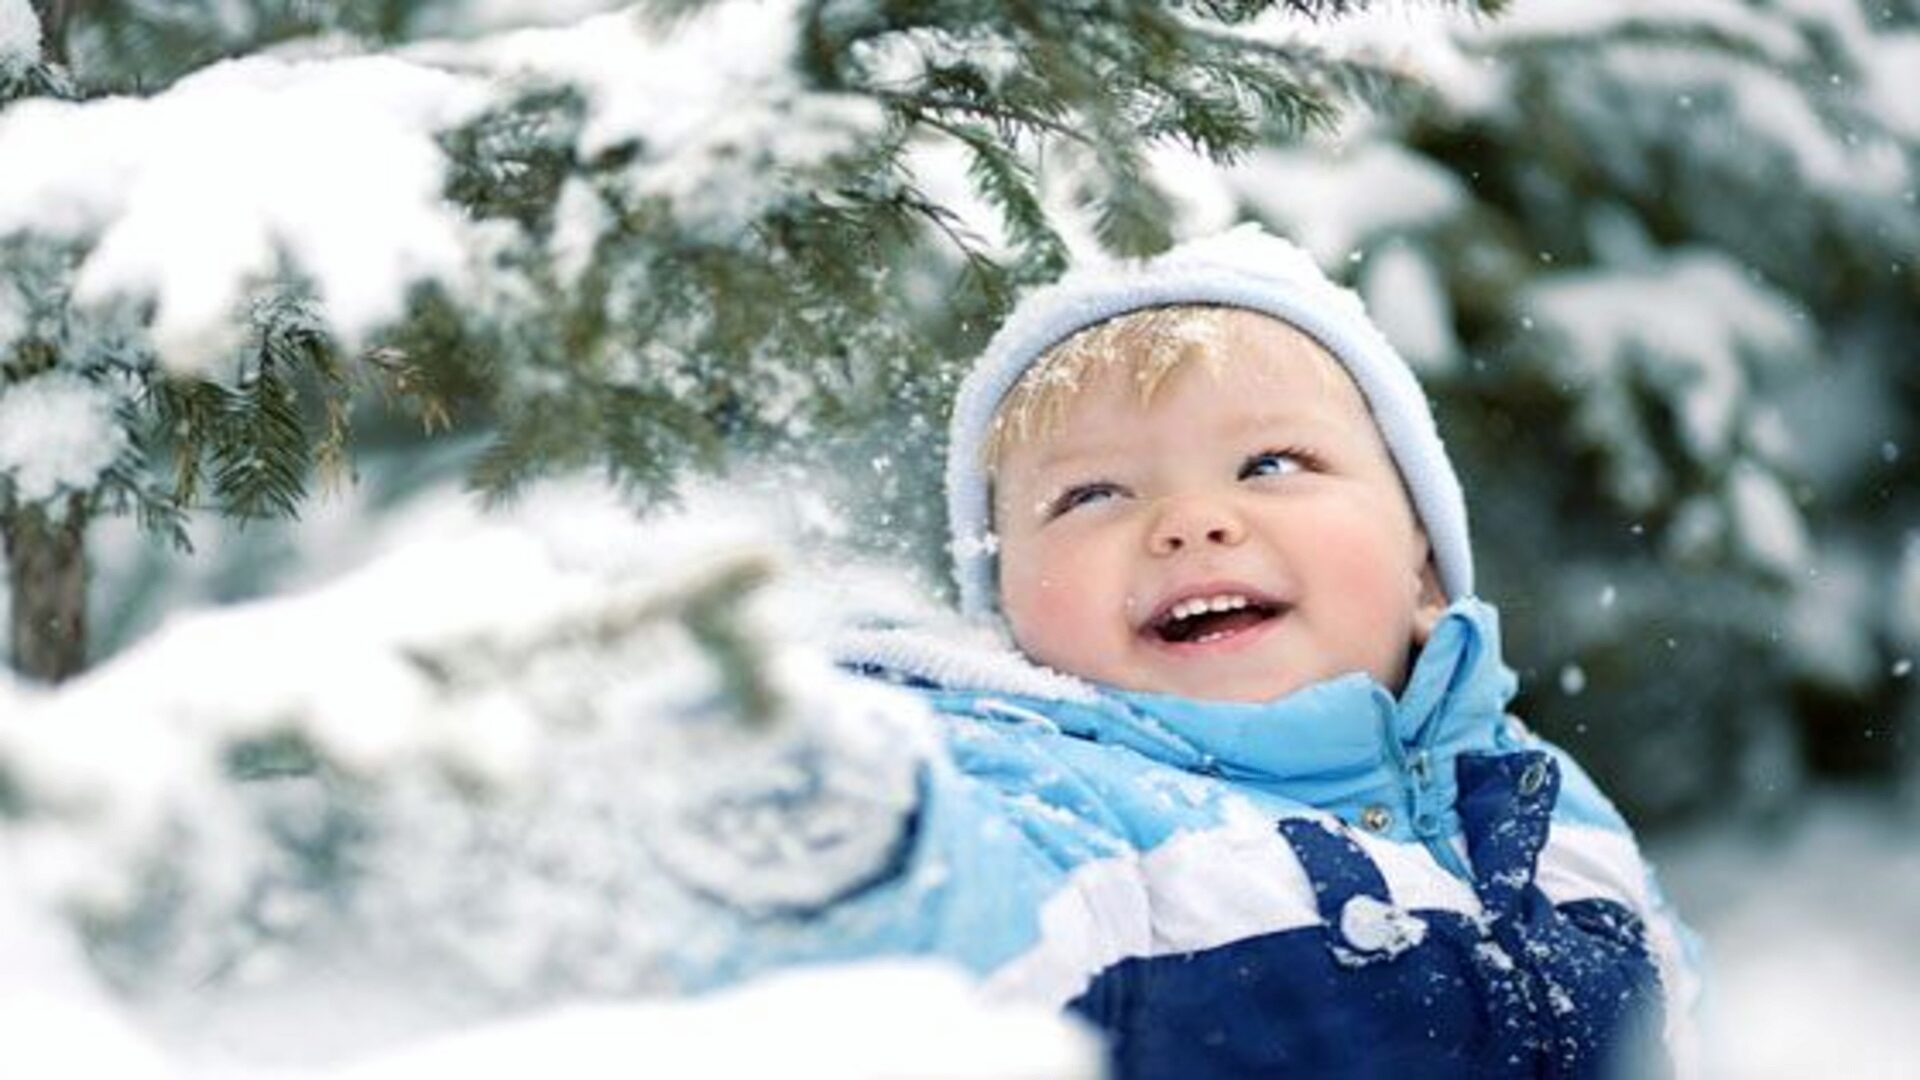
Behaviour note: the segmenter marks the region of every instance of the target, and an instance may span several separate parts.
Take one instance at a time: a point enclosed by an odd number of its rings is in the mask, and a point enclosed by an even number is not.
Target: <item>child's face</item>
[[[1217,372],[1195,362],[1172,374],[1150,406],[1142,406],[1130,376],[1106,369],[1082,386],[1058,430],[1009,448],[995,476],[1001,605],[1019,645],[1030,657],[1056,669],[1116,687],[1216,700],[1265,701],[1338,674],[1363,671],[1397,692],[1405,680],[1411,649],[1425,639],[1444,606],[1426,541],[1358,389],[1319,346],[1285,323],[1254,313],[1232,312]]]

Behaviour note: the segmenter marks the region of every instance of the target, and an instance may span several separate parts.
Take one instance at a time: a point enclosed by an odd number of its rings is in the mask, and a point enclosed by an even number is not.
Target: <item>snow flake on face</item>
[[[0,388],[0,476],[11,486],[14,497],[22,502],[42,502],[62,493],[88,490],[128,447],[128,436],[115,417],[116,397],[112,391],[69,372],[55,371]]]

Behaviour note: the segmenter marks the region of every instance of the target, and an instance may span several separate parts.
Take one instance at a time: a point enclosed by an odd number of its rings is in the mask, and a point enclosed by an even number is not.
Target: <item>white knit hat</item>
[[[1429,402],[1408,366],[1369,318],[1358,295],[1331,282],[1302,249],[1253,225],[1244,225],[1220,234],[1180,245],[1150,260],[1076,269],[1024,298],[998,331],[959,389],[951,420],[946,475],[951,550],[963,613],[977,618],[997,609],[988,484],[980,449],[1003,398],[1037,358],[1078,331],[1134,310],[1182,304],[1220,305],[1262,312],[1287,322],[1316,340],[1343,365],[1365,398],[1427,534],[1442,587],[1454,601],[1473,594],[1473,566],[1463,492],[1435,427]]]

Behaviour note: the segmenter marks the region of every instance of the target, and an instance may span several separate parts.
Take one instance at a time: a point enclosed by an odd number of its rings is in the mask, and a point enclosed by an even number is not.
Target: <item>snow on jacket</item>
[[[914,688],[942,715],[946,749],[925,766],[919,803],[896,860],[876,882],[760,941],[754,964],[918,952],[956,959],[1008,998],[1068,1007],[1107,1035],[1116,1077],[1342,1076],[1503,1077],[1652,1076],[1692,1072],[1689,1014],[1697,986],[1684,930],[1664,904],[1626,824],[1577,764],[1506,714],[1516,681],[1500,657],[1496,613],[1469,599],[1449,609],[1397,698],[1365,675],[1340,676],[1266,704],[1217,703],[1104,689],[1032,666],[1013,653],[981,654],[907,630],[850,638],[842,660],[856,670]]]

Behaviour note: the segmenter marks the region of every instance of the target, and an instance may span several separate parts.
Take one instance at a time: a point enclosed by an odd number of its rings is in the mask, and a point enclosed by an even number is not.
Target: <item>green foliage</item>
[[[452,172],[447,183],[447,195],[480,217],[509,218],[527,230],[546,225],[565,179],[575,171],[573,145],[579,135],[584,105],[575,89],[567,87],[542,87],[513,101],[509,107],[494,110],[445,136],[444,145]]]
[[[408,299],[406,317],[345,353],[296,264],[256,286],[238,355],[211,359],[202,375],[163,370],[142,336],[143,310],[124,305],[111,323],[67,303],[74,251],[41,282],[63,326],[94,329],[41,343],[38,360],[125,383],[129,455],[104,480],[93,510],[130,511],[184,545],[183,514],[202,507],[240,521],[296,515],[315,473],[346,475],[355,403],[374,397],[411,409],[429,430],[457,424],[492,436],[471,477],[479,489],[502,498],[537,476],[599,465],[643,500],[666,498],[685,470],[720,468],[739,453],[815,453],[909,405],[927,415],[942,409],[956,355],[1021,286],[1053,278],[1066,263],[1059,214],[1080,214],[1110,250],[1145,255],[1171,242],[1172,203],[1150,178],[1149,151],[1158,144],[1190,147],[1219,162],[1329,124],[1346,105],[1389,100],[1404,86],[1385,70],[1241,32],[1258,17],[1335,18],[1352,3],[1028,2],[1024,0],[849,4],[818,0],[797,5],[793,87],[760,101],[773,128],[814,126],[831,149],[783,158],[771,130],[715,149],[715,206],[699,212],[647,182],[660,149],[632,142],[581,154],[591,89],[558,81],[517,81],[486,114],[442,135],[447,197],[473,226],[473,282],[425,284]],[[323,61],[462,27],[462,0],[423,4],[108,0],[76,9],[49,51],[68,58],[82,95],[155,92],[212,61],[267,49]],[[942,143],[964,151],[972,194],[998,214],[1001,236],[983,237],[924,183],[913,156]],[[706,4],[650,4],[658,33],[672,34]],[[60,91],[60,72],[46,67],[35,92]]]
[[[670,201],[636,192],[629,178],[646,165],[648,147],[616,147],[593,161],[570,161],[566,151],[581,116],[577,97],[543,89],[449,137],[457,171],[450,191],[478,217],[507,217],[527,230],[497,262],[523,299],[466,320],[459,350],[418,354],[440,381],[478,388],[475,405],[499,433],[473,479],[498,495],[541,473],[600,461],[639,492],[661,496],[682,467],[719,465],[727,452],[817,441],[821,433],[877,421],[916,385],[940,381],[955,352],[930,342],[925,300],[908,292],[936,254],[958,277],[935,287],[957,307],[991,317],[1021,285],[1049,279],[1065,266],[1065,248],[1046,189],[1053,173],[1072,177],[1070,199],[1086,208],[1100,241],[1116,252],[1145,255],[1169,245],[1170,204],[1147,176],[1146,148],[1160,142],[1188,145],[1220,161],[1330,123],[1344,104],[1389,98],[1401,81],[1370,66],[1234,34],[1229,27],[1280,5],[951,3],[803,5],[798,68],[811,90],[862,97],[884,110],[878,137],[803,168],[769,164],[752,218],[723,231],[681,217]],[[996,249],[923,189],[906,160],[915,147],[949,140],[964,148],[974,192],[998,213],[1005,243]],[[569,183],[604,221],[584,268],[562,273],[546,251]],[[704,5],[674,3],[649,8],[669,29]]]
[[[50,501],[89,517],[98,512],[134,512],[156,531],[181,539],[178,512],[164,491],[147,476],[139,408],[132,392],[152,363],[135,325],[125,310],[105,310],[90,318],[79,315],[71,300],[71,270],[80,253],[74,247],[29,237],[0,238],[0,304],[8,308],[15,327],[12,340],[0,343],[0,394],[13,385],[61,370],[105,391],[128,438],[126,447],[110,462],[89,491],[59,490]],[[10,530],[16,515],[28,509],[5,478],[0,478],[0,525]]]
[[[76,96],[76,90],[63,68],[53,64],[40,62],[17,69],[0,65],[0,109],[19,99],[35,97],[66,99]]]
[[[410,31],[452,4],[442,0],[415,3],[398,0],[350,0],[340,3],[317,3],[306,0],[174,0],[161,4],[143,0],[90,0],[71,15],[64,37],[70,68],[89,93],[148,93],[160,90],[180,78],[217,61],[307,39],[334,37],[342,46],[354,41],[372,45],[405,41]]]
[[[1575,751],[1643,822],[1739,806],[1780,806],[1810,771],[1893,776],[1915,738],[1913,701],[1895,661],[1913,646],[1883,583],[1899,580],[1920,484],[1910,453],[1920,392],[1904,343],[1920,332],[1912,178],[1920,173],[1920,146],[1882,122],[1864,97],[1867,38],[1841,33],[1848,11],[1756,13],[1774,36],[1690,23],[1683,13],[1654,13],[1599,34],[1508,36],[1480,48],[1514,92],[1498,109],[1453,111],[1434,101],[1396,136],[1470,194],[1460,212],[1439,223],[1372,238],[1366,264],[1393,249],[1418,251],[1445,283],[1465,361],[1430,380],[1470,488],[1483,589],[1504,606],[1534,721]],[[1644,289],[1639,313],[1594,305],[1551,319],[1539,302],[1558,288],[1615,285]],[[1608,322],[1664,328],[1608,357],[1572,333]],[[1725,289],[1686,293],[1681,270],[1714,266]],[[1725,417],[1724,438],[1703,438],[1702,410]],[[1861,26],[1894,19],[1883,5],[1863,5]],[[1903,167],[1905,185],[1874,181]]]
[[[303,372],[324,377],[334,371],[325,334],[310,303],[276,296],[256,307],[250,361],[233,386],[198,378],[161,378],[153,390],[158,431],[169,437],[174,457],[174,497],[180,506],[199,505],[204,485],[210,480],[213,503],[224,515],[241,520],[293,515],[304,495],[316,439],[302,415],[296,381]]]

